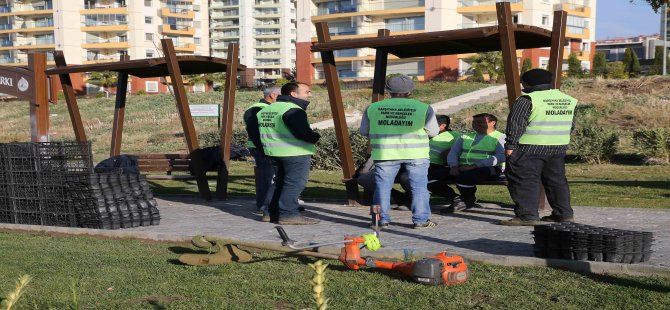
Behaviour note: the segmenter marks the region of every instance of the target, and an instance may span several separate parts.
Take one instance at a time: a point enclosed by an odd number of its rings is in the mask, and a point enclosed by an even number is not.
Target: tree
[[[466,59],[466,60],[471,66],[475,73],[483,74],[489,74],[489,83],[494,83],[498,82],[500,73],[503,70],[502,53],[498,51],[494,52],[486,52],[477,54]]]
[[[602,77],[606,76],[607,72],[607,65],[605,55],[603,52],[596,52],[593,59],[593,65],[592,72],[593,76],[602,76]]]
[[[651,74],[662,74],[662,68],[663,50],[663,46],[656,46],[655,49],[655,53],[654,62],[651,69]],[[666,70],[670,72],[670,54],[667,55],[666,66]]]
[[[637,56],[634,51],[630,48],[626,48],[624,55],[623,62],[625,66],[625,72],[631,77],[637,76],[640,70],[640,65],[639,60]]]
[[[568,58],[568,77],[582,77],[583,73],[582,67],[581,66],[581,62],[578,58],[576,54],[577,53],[571,53]]]
[[[118,76],[116,72],[106,71],[95,71],[90,73],[89,72],[87,82],[88,83],[98,86],[103,87],[106,95],[109,95],[107,88],[111,87],[116,86],[117,82],[117,76]]]
[[[669,0],[643,0],[646,2],[651,6],[654,11],[654,12],[658,13],[659,9],[662,7],[663,3],[667,2]],[[629,2],[633,3],[636,1],[634,0],[629,0]]]
[[[617,62],[613,62],[607,63],[607,76],[608,78],[621,79],[627,78],[627,75],[625,71],[625,67],[624,63],[620,61],[615,61]]]
[[[520,73],[520,75],[522,75],[526,72],[532,69],[532,63],[530,59],[529,58],[525,58],[523,61]]]
[[[187,80],[193,85],[202,84],[206,84],[210,89],[213,88],[214,84],[224,84],[226,79],[226,74],[223,72],[214,72],[216,73],[198,74],[190,75],[186,76]]]

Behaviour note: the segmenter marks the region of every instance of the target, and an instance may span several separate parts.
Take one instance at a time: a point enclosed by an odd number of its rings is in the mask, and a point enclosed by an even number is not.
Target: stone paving
[[[392,222],[389,228],[382,231],[380,238],[383,245],[382,250],[406,253],[436,253],[442,250],[461,255],[497,255],[503,257],[533,257],[531,227],[508,227],[495,224],[500,220],[509,218],[514,214],[511,209],[492,204],[482,204],[483,208],[445,216],[438,213],[439,205],[435,208],[431,219],[439,224],[437,228],[423,229],[412,229],[411,214],[407,211],[392,211]],[[281,243],[274,224],[261,222],[259,216],[252,214],[256,204],[250,199],[232,198],[226,201],[206,202],[194,196],[166,196],[158,199],[162,219],[159,226],[141,227],[122,230],[135,235],[162,235],[186,237],[202,234],[208,234],[231,239]],[[646,265],[670,268],[670,209],[646,209],[583,207],[575,207],[575,217],[579,223],[622,229],[652,231],[655,236],[652,258]],[[358,235],[372,232],[368,226],[370,219],[368,207],[350,207],[336,201],[326,202],[306,201],[307,215],[322,220],[318,225],[298,226],[283,226],[291,239],[305,243],[339,241],[345,234]]]

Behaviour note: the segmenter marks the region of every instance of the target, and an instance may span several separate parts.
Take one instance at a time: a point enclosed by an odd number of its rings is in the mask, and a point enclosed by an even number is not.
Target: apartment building
[[[128,54],[131,59],[139,59],[157,57],[161,55],[160,38],[171,38],[178,53],[186,54],[209,55],[208,0],[12,0],[0,0],[0,65],[26,66],[29,52],[63,50],[68,64],[86,64],[117,61],[122,54]],[[132,78],[131,91],[159,92],[168,89],[157,81]],[[51,53],[47,53],[49,62],[53,65]],[[74,77],[76,81],[85,77]]]
[[[654,34],[655,35],[643,36],[639,36],[628,38],[614,38],[599,40],[596,41],[596,52],[603,52],[607,61],[623,61],[625,52],[629,48],[633,51],[640,60],[649,60],[655,58],[655,50],[656,46],[662,46],[662,42],[660,39],[660,35]]]
[[[240,43],[240,62],[248,67],[244,73],[239,84],[245,86],[260,86],[273,83],[285,73],[289,73],[295,67],[296,51],[295,47],[296,39],[296,19],[295,0],[210,0],[210,34],[211,40],[210,47],[212,56],[226,58],[228,43]]]
[[[316,41],[315,22],[328,22],[331,39],[375,37],[378,29],[389,29],[392,35],[408,34],[435,31],[452,30],[497,25],[495,0],[297,0],[297,62],[298,80],[305,82],[323,82],[323,71],[319,54],[310,52],[311,45]],[[564,58],[567,68],[567,59],[570,53],[576,53],[584,68],[590,68],[593,55],[595,51],[595,16],[596,0],[510,0],[514,22],[551,29],[553,22],[553,10],[564,10],[568,12],[566,36],[570,42],[566,46]],[[465,59],[473,55],[458,55],[436,56],[421,58],[399,59],[389,54],[387,73],[401,73],[416,77],[420,80],[455,79],[469,74],[469,65]],[[373,77],[375,51],[371,48],[370,49],[344,50],[335,52],[338,74],[342,80],[368,80]],[[546,68],[549,58],[549,48],[518,50],[519,63],[525,58],[531,59],[533,66]]]

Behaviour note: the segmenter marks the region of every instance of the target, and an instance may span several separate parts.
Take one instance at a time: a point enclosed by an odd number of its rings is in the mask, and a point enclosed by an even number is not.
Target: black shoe
[[[551,215],[542,217],[541,220],[541,221],[546,222],[574,222],[574,218],[572,217],[562,217],[555,214],[553,214]]]
[[[524,220],[517,217],[507,220],[503,220],[499,222],[500,225],[509,226],[530,226],[541,225],[545,224],[540,221],[534,220]]]
[[[450,208],[455,212],[463,211],[463,210],[467,209],[467,205],[462,199],[458,198],[456,198],[449,207]]]
[[[415,229],[428,228],[432,228],[437,226],[437,223],[430,221],[432,220],[428,220],[424,223],[419,224],[415,223],[414,224],[413,228]]]
[[[252,214],[257,215],[262,215],[260,216],[264,215],[264,212],[262,210],[258,209],[254,211],[253,210]]]
[[[301,212],[301,213],[306,211],[305,207],[301,206],[299,206],[297,210],[300,212]]]

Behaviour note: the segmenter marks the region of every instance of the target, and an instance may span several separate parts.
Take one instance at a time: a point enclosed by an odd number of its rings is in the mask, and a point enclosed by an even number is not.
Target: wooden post
[[[559,89],[561,84],[564,49],[567,16],[567,12],[563,11],[554,11],[550,56],[548,66],[548,71],[552,72],[553,77],[552,81],[554,89]]]
[[[510,4],[509,2],[500,2],[496,4],[496,9],[498,22],[498,26],[504,69],[508,98],[508,103],[510,107],[516,98],[521,95],[520,80],[519,71],[516,53],[516,46],[513,23]]]
[[[202,158],[202,154],[198,143],[197,134],[193,122],[182,78],[181,72],[172,39],[161,39],[162,48],[170,76],[173,90],[176,101],[176,104],[184,132],[186,143],[191,157],[191,161],[197,182],[199,191],[202,197],[207,200],[211,200],[211,195]]]
[[[386,52],[381,49],[376,49],[375,62],[375,66],[373,82],[372,91],[373,89],[372,98],[372,103],[379,101],[384,99],[385,83],[386,74],[387,70],[388,52]],[[377,35],[379,37],[385,37],[390,35],[390,30],[386,29],[379,29]]]
[[[86,143],[87,140],[80,113],[73,88],[72,82],[69,74],[59,74],[60,79],[72,124],[76,140],[81,143]],[[54,59],[57,67],[65,68],[67,65],[62,51],[54,51]]]
[[[220,117],[222,121],[220,136],[221,159],[217,176],[217,182],[216,195],[218,199],[222,200],[226,199],[227,195],[230,155],[231,148],[234,113],[236,85],[237,81],[237,71],[239,63],[239,44],[233,43],[228,45],[227,59],[228,63],[226,70],[226,79],[224,87],[224,98],[222,115]]]
[[[46,54],[42,53],[29,53],[28,57],[29,71],[33,73],[33,85],[34,99],[30,101],[31,142],[49,142],[49,118],[48,95],[48,80],[45,73],[46,67]]]
[[[359,190],[357,184],[351,181],[354,175],[355,170],[346,119],[344,113],[343,103],[341,93],[336,67],[335,59],[333,51],[323,51],[321,55],[329,97],[340,155],[344,179],[348,180],[345,184],[349,205],[357,205],[359,198]],[[316,24],[317,35],[319,43],[324,43],[330,41],[330,36],[328,26],[324,21]]]
[[[113,125],[110,152],[110,157],[119,156],[121,152],[123,130],[125,109],[128,78],[128,74],[124,72],[119,72],[117,76],[117,85],[115,103],[115,108]],[[128,54],[124,54],[120,57],[120,61],[125,61],[129,60]]]

